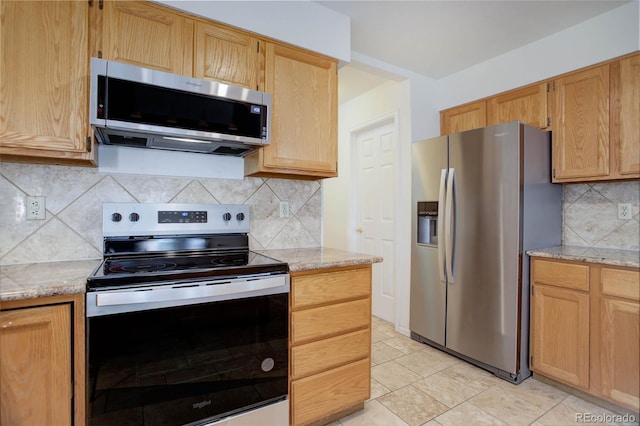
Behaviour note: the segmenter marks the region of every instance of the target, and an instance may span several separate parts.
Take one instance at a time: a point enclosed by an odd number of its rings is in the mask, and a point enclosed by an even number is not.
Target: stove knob
[[[139,214],[134,212],[129,215],[129,220],[132,222],[137,222],[140,218]]]
[[[231,220],[231,215],[228,211],[227,213],[224,213],[223,218],[224,221],[227,222]]]
[[[113,213],[111,216],[111,220],[114,222],[120,222],[122,219],[122,215],[119,213]]]
[[[239,221],[243,221],[245,218],[245,217],[244,213],[241,212],[236,215],[236,219]]]

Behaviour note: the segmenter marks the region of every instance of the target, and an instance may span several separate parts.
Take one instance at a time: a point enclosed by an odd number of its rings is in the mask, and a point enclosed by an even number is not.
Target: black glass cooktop
[[[88,279],[87,289],[117,286],[130,286],[153,283],[164,284],[171,281],[196,281],[214,277],[234,276],[265,273],[286,273],[288,269],[288,264],[248,250],[238,250],[219,253],[207,253],[145,256],[139,255],[128,257],[114,257],[106,259],[101,264]]]

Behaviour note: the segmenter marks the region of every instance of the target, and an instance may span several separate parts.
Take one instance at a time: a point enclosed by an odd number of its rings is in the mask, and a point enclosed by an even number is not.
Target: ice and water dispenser
[[[418,227],[417,243],[419,244],[438,245],[438,201],[425,201],[423,202],[417,202],[417,229]]]

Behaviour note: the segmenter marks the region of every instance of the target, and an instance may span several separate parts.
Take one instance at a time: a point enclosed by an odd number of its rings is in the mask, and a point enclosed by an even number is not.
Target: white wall
[[[438,110],[443,109],[548,78],[557,75],[640,50],[640,2],[636,1],[622,6],[570,28],[442,79],[438,81]]]
[[[307,1],[200,1],[178,0],[156,0],[156,2],[193,14],[241,28],[271,38],[327,55],[345,62],[350,61],[350,18],[315,3]]]
[[[409,296],[409,273],[410,247],[408,241],[410,230],[410,167],[411,124],[410,81],[401,82],[389,81],[350,101],[340,105],[338,122],[339,177],[323,180],[323,246],[347,250],[355,250],[355,224],[349,222],[355,196],[352,185],[353,179],[351,148],[353,131],[383,117],[393,114],[397,116],[398,140],[398,158],[397,169],[400,173],[397,193],[399,202],[396,211],[396,231],[398,239],[396,257],[399,263],[396,267],[396,300],[401,307],[408,306]],[[396,309],[399,329],[408,329],[408,317],[404,319],[404,312],[400,309]]]

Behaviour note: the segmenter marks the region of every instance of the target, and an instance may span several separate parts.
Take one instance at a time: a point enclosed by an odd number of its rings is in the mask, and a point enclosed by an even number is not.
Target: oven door
[[[88,423],[96,425],[161,425],[208,424],[263,407],[280,406],[287,399],[288,359],[288,275],[283,275],[287,285],[280,289],[254,290],[243,293],[182,299],[185,293],[184,287],[175,288],[179,306],[167,306],[151,309],[139,300],[127,305],[126,313],[98,314],[88,305],[95,302],[96,294],[105,296],[102,303],[117,303],[121,310],[125,300],[118,296],[122,291],[87,292],[87,312],[94,311],[87,319],[88,381]],[[282,424],[289,424],[287,417]]]

